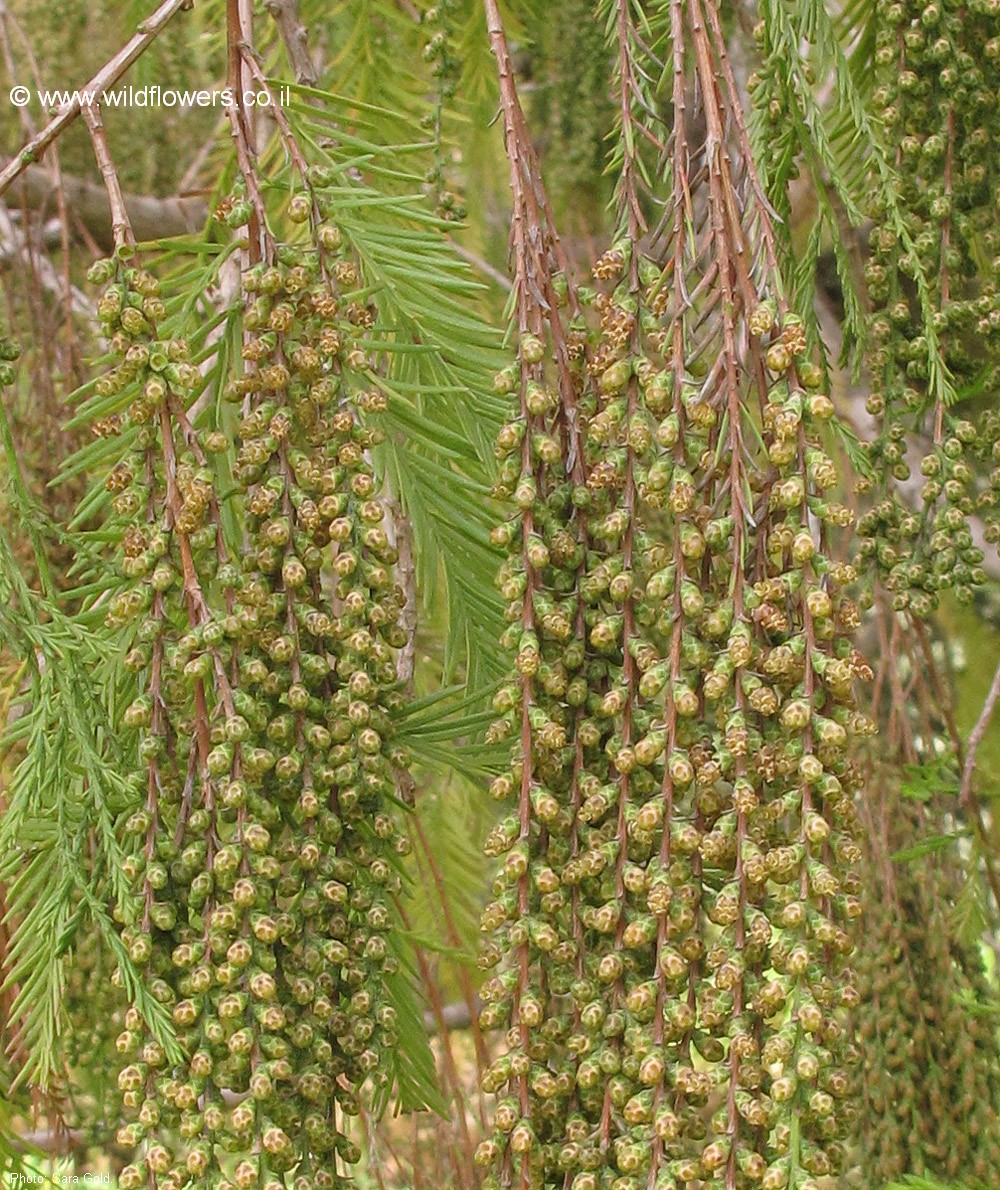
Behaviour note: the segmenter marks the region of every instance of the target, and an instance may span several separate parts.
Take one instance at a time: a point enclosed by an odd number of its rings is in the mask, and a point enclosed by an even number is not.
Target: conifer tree
[[[289,1190],[446,1185],[461,1190],[898,1190],[981,1190],[1000,1181],[996,951],[1000,905],[994,716],[1000,685],[990,599],[1000,573],[996,138],[1000,11],[994,0],[720,4],[717,0],[343,0],[166,0],[126,7],[127,41],[107,4],[0,5],[0,56],[11,87],[225,86],[232,102],[173,114],[96,101],[0,111],[0,281],[8,298],[0,342],[0,739],[0,1162],[26,1175],[56,1153],[76,1172],[111,1169],[122,1188]]]

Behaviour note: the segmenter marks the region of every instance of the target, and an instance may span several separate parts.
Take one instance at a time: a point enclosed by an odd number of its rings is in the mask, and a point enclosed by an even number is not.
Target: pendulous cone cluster
[[[830,553],[830,531],[850,525],[852,514],[829,497],[837,477],[822,442],[834,410],[808,357],[803,326],[788,307],[764,198],[756,180],[715,6],[691,0],[671,6],[660,42],[673,73],[673,125],[664,131],[648,124],[641,45],[627,5],[609,5],[622,115],[618,240],[595,265],[596,289],[576,289],[566,278],[520,114],[498,13],[486,4],[500,74],[512,190],[518,358],[497,380],[512,397],[511,419],[500,433],[498,493],[511,512],[494,537],[508,551],[498,576],[508,607],[511,677],[497,694],[492,739],[511,739],[511,765],[491,790],[513,807],[488,837],[487,852],[503,858],[484,918],[484,1026],[506,1029],[506,1048],[486,1073],[485,1089],[498,1094],[494,1131],[477,1152],[491,1186],[680,1190],[693,1184],[804,1190],[844,1168],[855,1112],[850,1010],[856,1003],[852,928],[860,910],[858,827],[852,802],[862,776],[847,752],[851,738],[874,730],[852,697],[855,679],[872,676],[850,640],[860,612],[848,592],[856,573]],[[643,237],[642,138],[658,146],[660,176],[649,197],[664,213],[655,235]],[[694,143],[684,84],[693,66],[707,134]],[[734,142],[744,163],[738,177],[729,150]]]
[[[93,272],[106,286],[98,311],[119,363],[97,383],[104,394],[122,393],[123,421],[100,423],[100,433],[125,433],[128,450],[108,476],[110,536],[117,541],[121,583],[106,605],[107,624],[119,630],[139,692],[122,717],[134,753],[141,804],[122,822],[128,869],[142,903],[139,920],[123,922],[123,941],[153,995],[171,1015],[181,1053],[169,1053],[131,1007],[116,1042],[124,1122],[116,1139],[136,1156],[120,1175],[120,1186],[331,1189],[348,1184],[360,1151],[348,1133],[368,1085],[386,1086],[397,1028],[384,977],[396,968],[389,934],[408,843],[396,821],[395,771],[405,760],[391,742],[390,714],[399,701],[395,655],[406,639],[397,619],[404,599],[393,572],[397,558],[370,455],[382,433],[373,422],[386,400],[372,383],[379,364],[366,340],[375,319],[356,258],[328,213],[324,174],[314,171],[287,211],[307,234],[292,243],[263,238],[265,255],[242,271],[242,356],[223,392],[233,409],[211,430],[195,432],[185,412],[204,383],[183,339],[158,336],[166,310],[154,278],[131,260],[102,262]],[[231,225],[253,219],[253,203],[239,195],[224,210]],[[236,513],[245,530],[238,552],[229,543],[225,518]]]
[[[863,1106],[858,1115],[856,1150],[865,1184],[880,1186],[909,1174],[974,1185],[995,1185],[1000,1177],[1000,1082],[995,1029],[991,1018],[975,1009],[989,998],[979,942],[963,939],[953,917],[967,873],[950,850],[908,859],[904,851],[946,827],[941,807],[904,799],[899,772],[878,766],[869,790],[866,818],[870,842],[864,866],[865,939],[858,956],[860,1002],[855,1026],[863,1058],[859,1071]]]
[[[937,607],[940,592],[952,590],[964,602],[985,582],[984,547],[993,551],[1000,538],[1000,420],[992,413],[977,425],[951,410],[955,398],[995,391],[1000,374],[1000,234],[996,216],[1000,178],[995,149],[1000,123],[992,80],[1000,54],[1000,9],[990,0],[961,5],[933,0],[881,0],[874,8],[876,99],[898,176],[898,197],[876,194],[872,203],[871,254],[864,271],[873,309],[870,321],[872,392],[867,405],[879,430],[867,448],[879,479],[876,502],[860,523],[862,555],[877,567],[898,608],[925,617]],[[976,517],[983,521],[981,535],[974,532]]]

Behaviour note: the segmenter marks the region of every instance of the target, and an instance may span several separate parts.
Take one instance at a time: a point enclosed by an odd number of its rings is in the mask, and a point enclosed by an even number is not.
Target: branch
[[[123,200],[138,241],[143,241],[182,235],[198,230],[204,223],[208,212],[206,203],[199,197],[161,197],[125,193]],[[67,211],[77,218],[104,251],[113,247],[112,221],[106,189],[102,184],[70,175],[62,175],[62,185]],[[31,210],[42,210],[57,202],[58,196],[56,181],[43,166],[27,166],[12,186],[8,196],[9,205]],[[17,160],[0,156],[0,164],[8,166]]]
[[[969,742],[965,749],[965,763],[962,770],[962,797],[967,796],[973,782],[973,771],[976,765],[976,751],[979,747],[996,707],[996,702],[1000,697],[1000,665],[998,665],[981,711],[974,727],[969,734]]]
[[[105,183],[112,223],[112,232],[115,250],[128,250],[130,255],[134,250],[136,242],[117,172],[111,153],[100,112],[100,103],[86,106],[82,114],[89,131],[96,159]]]
[[[34,256],[33,264],[37,271],[39,281],[43,288],[54,295],[62,302],[66,301],[67,293],[66,282],[46,255],[33,253],[27,236],[12,220],[6,206],[0,201],[0,271],[13,261],[22,261],[30,267]],[[68,291],[70,308],[73,314],[89,320],[93,318],[94,311],[86,296],[75,286],[70,285]]]
[[[275,241],[268,227],[266,210],[256,166],[257,162],[255,125],[242,100],[252,76],[253,52],[253,0],[226,0],[227,78],[229,86],[235,89],[239,102],[226,108],[236,152],[238,170],[243,179],[252,210],[248,224],[248,246],[244,251],[244,265],[252,265],[262,260],[271,261],[275,248]]]
[[[983,847],[983,857],[987,875],[998,909],[1000,909],[1000,882],[991,860],[986,832],[979,804],[972,787],[977,751],[989,725],[1000,696],[1000,665],[998,665],[981,712],[969,736],[965,756],[959,793],[959,802],[973,821]]]
[[[495,267],[488,261],[463,245],[450,236],[448,242],[460,257],[479,271],[506,292],[511,292],[512,284],[508,276]]]
[[[839,383],[831,395],[835,398],[841,417],[850,423],[862,441],[870,440],[876,429],[875,421],[865,408],[869,390],[865,385],[852,383],[848,370],[837,369],[834,373]],[[922,481],[918,463],[932,448],[932,440],[916,434],[909,434],[906,440],[906,455],[911,471],[910,479],[896,483],[896,490],[910,508],[917,512],[923,505],[921,494]],[[831,361],[837,360],[841,355],[843,340],[842,329],[830,295],[820,284],[815,291],[814,309]],[[975,545],[985,553],[981,565],[991,579],[1000,579],[1000,559],[986,540],[984,523],[981,517],[974,515],[967,518]]]
[[[56,116],[24,146],[18,155],[10,160],[0,173],[0,195],[4,194],[13,182],[32,164],[37,162],[48,147],[81,114],[81,102],[79,95],[83,93],[99,97],[120,78],[145,51],[177,13],[192,6],[193,0],[165,0],[158,9],[138,27],[136,32],[126,45],[91,78],[72,101],[61,108]]]
[[[299,16],[298,0],[265,0],[264,7],[276,24],[283,42],[297,82],[302,85],[315,86],[318,80],[318,73],[308,50],[308,33]]]

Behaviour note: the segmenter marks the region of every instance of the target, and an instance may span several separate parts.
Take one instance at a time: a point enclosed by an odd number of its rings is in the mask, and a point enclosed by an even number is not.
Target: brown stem
[[[977,752],[988,728],[1000,697],[1000,665],[998,665],[979,716],[968,738],[959,794],[959,801],[971,819],[979,837],[986,873],[999,911],[1000,909],[1000,881],[990,856],[990,847],[982,817],[981,808],[973,788],[973,782]]]
[[[764,244],[767,263],[773,280],[778,284],[781,276],[772,221],[772,211],[756,168],[744,117],[740,95],[729,60],[724,33],[720,21],[717,0],[706,0],[707,21],[711,28],[718,55],[720,72],[726,84],[730,99],[728,107],[736,127],[738,149],[755,201],[760,221],[760,234]]]
[[[953,105],[949,104],[946,121],[946,148],[943,177],[944,195],[949,204],[949,208],[943,219],[941,231],[940,296],[940,310],[945,313],[950,297],[948,257],[950,247],[952,224],[950,205],[953,193],[953,165],[955,134],[955,118]],[[934,417],[934,444],[940,444],[943,433],[944,405],[943,397],[939,392],[935,400]]]
[[[629,235],[633,248],[633,262],[638,246],[638,238],[645,225],[638,199],[637,186],[637,163],[635,153],[635,121],[633,117],[633,107],[637,99],[638,90],[631,51],[634,34],[628,0],[617,0],[617,32],[618,52],[617,63],[620,115],[623,143],[622,167],[619,182],[620,188],[620,203],[625,209],[629,227]]]
[[[518,328],[522,336],[529,331],[539,335],[542,330],[542,315],[532,282],[536,273],[543,271],[536,237],[530,237],[528,223],[528,200],[517,149],[522,142],[519,121],[520,112],[505,35],[495,0],[484,0],[491,45],[498,67],[506,149],[509,163],[513,202],[512,232]],[[521,675],[521,711],[520,738],[522,775],[519,796],[519,838],[526,843],[531,838],[533,736],[529,713],[533,703],[533,680],[528,672]],[[534,571],[527,554],[527,543],[534,531],[532,512],[528,508],[522,515],[522,563],[528,580],[522,603],[522,620],[526,633],[534,629]],[[524,942],[518,949],[518,979],[513,994],[512,1020],[518,1021],[520,1006],[530,990],[530,954],[528,944]],[[527,408],[525,394],[531,366],[521,362],[521,412],[527,423],[522,449],[522,474],[531,474],[533,467],[530,448],[531,427],[534,419]],[[528,1078],[516,1078],[521,1117],[529,1121],[531,1116]],[[518,912],[522,918],[529,912],[530,876],[526,873],[518,880]],[[526,1153],[520,1161],[519,1182],[526,1188],[531,1182]],[[530,1035],[526,1022],[519,1023],[519,1042],[526,1053],[530,1048]]]
[[[444,1005],[441,999],[438,985],[423,949],[414,943],[413,951],[423,986],[428,997],[441,1041],[441,1053],[446,1075],[455,1097],[455,1114],[462,1137],[466,1167],[466,1185],[475,1187],[478,1183],[472,1158],[474,1148],[466,1116],[464,1091],[444,1015]],[[401,903],[396,899],[396,905],[403,927],[410,930],[410,924]]]
[[[725,406],[727,410],[730,464],[728,485],[733,511],[733,618],[736,623],[743,621],[744,556],[748,510],[744,506],[745,471],[742,432],[743,405],[741,401],[735,326],[740,303],[733,289],[734,272],[743,282],[745,303],[752,297],[752,286],[742,262],[743,246],[739,220],[731,209],[732,189],[726,166],[723,124],[714,71],[710,64],[708,39],[700,36],[698,6],[692,6],[692,27],[707,123],[706,157],[708,161],[709,207],[718,278],[722,296],[722,324]],[[735,1092],[740,1080],[740,1059],[737,1050],[731,1046],[729,1059],[730,1073],[727,1097],[728,1132],[730,1145],[725,1177],[726,1190],[736,1190],[740,1121]],[[735,873],[738,887],[739,909],[734,928],[734,952],[742,959],[747,891],[742,852],[747,832],[746,813],[737,811]],[[744,989],[741,977],[734,986],[734,1015],[741,1016],[744,1006]],[[735,706],[741,714],[745,711],[745,696],[740,674],[735,675]],[[747,769],[744,755],[736,759],[737,779],[744,777]]]
[[[626,0],[617,0],[617,73],[624,144],[618,194],[618,217],[629,242],[628,286],[631,299],[638,304],[641,289],[639,274],[639,240],[644,227],[636,186],[637,166],[634,149],[633,110],[636,88],[632,58],[632,28]],[[633,714],[638,693],[637,665],[631,651],[631,643],[636,634],[635,599],[629,594],[623,606],[622,647],[625,700],[622,715],[622,746],[629,749],[633,744]],[[618,813],[617,824],[616,893],[621,907],[615,932],[615,950],[621,952],[626,922],[624,908],[627,897],[624,875],[628,857],[628,815],[630,808],[629,769],[618,771]],[[630,444],[626,446],[624,508],[627,520],[622,545],[622,562],[626,575],[633,569],[637,499],[634,450]],[[601,1145],[604,1150],[610,1145],[611,1103],[609,1083],[601,1118]],[[627,417],[630,425],[635,416],[638,403],[636,376],[631,375],[627,387]],[[628,342],[629,356],[634,358],[641,350],[639,320],[633,315]],[[616,1008],[622,1004],[624,986],[619,978],[611,990]]]
[[[296,138],[282,106],[248,46],[243,46],[242,51],[244,65],[261,88],[267,92],[270,98],[269,112],[273,117],[284,145],[303,183],[309,187],[309,166]]]
[[[553,341],[562,395],[566,411],[573,410],[576,402],[568,353],[558,314],[558,302],[552,284],[552,273],[563,272],[568,282],[570,311],[577,313],[579,308],[567,261],[555,228],[555,220],[542,179],[538,161],[516,89],[508,44],[496,0],[484,0],[491,46],[497,65],[505,145],[509,165],[513,200],[512,237],[520,329],[540,333],[543,316],[547,318]],[[575,448],[570,455],[571,464],[576,462]]]
[[[298,0],[264,0],[264,7],[276,24],[297,82],[302,85],[315,86],[318,80],[318,74],[308,50],[308,32],[300,18]]]
[[[271,260],[276,244],[267,226],[266,208],[260,189],[256,168],[255,138],[251,119],[243,102],[243,93],[248,90],[249,64],[252,59],[253,32],[251,0],[226,0],[227,64],[227,77],[229,85],[235,92],[236,102],[226,109],[236,150],[238,168],[246,187],[251,206],[249,223],[248,262],[254,264],[262,260]]]
[[[456,924],[440,867],[435,858],[419,816],[414,815],[413,825],[438,896],[450,945],[461,949],[462,940]],[[481,1075],[488,1064],[489,1058],[478,1019],[477,998],[468,970],[464,965],[458,964],[458,977],[468,1016],[468,1025],[472,1031],[477,1063]]]
[[[674,459],[683,467],[684,461],[685,408],[682,400],[684,369],[685,316],[688,305],[685,299],[685,217],[691,205],[687,173],[689,154],[686,125],[686,100],[682,0],[671,0],[671,23],[673,98],[671,232],[672,252],[671,271],[675,302],[672,318],[670,359],[673,384],[673,412],[678,420],[678,441],[674,448]],[[681,593],[685,572],[679,532],[675,533],[673,555],[675,570],[670,651],[670,682],[672,686],[681,679],[681,648],[685,622]],[[660,956],[669,944],[666,915],[660,915],[657,926],[657,1010],[654,1027],[657,1044],[663,1045],[663,1013],[672,995],[660,965]],[[659,857],[662,871],[668,870],[671,860],[671,833],[674,810],[674,787],[668,763],[664,769],[661,794],[664,810]],[[677,712],[673,697],[666,700],[667,722],[666,754],[669,759],[677,741]],[[663,1142],[656,1136],[649,1183],[653,1187]],[[655,1102],[658,1108],[665,1092],[662,1083],[656,1087]],[[689,981],[694,975],[694,963],[689,965]]]
[[[118,80],[155,40],[177,13],[192,6],[192,0],[164,0],[163,4],[148,18],[140,24],[132,38],[85,85],[69,103],[65,105],[53,119],[25,145],[0,173],[0,196],[4,193],[15,179],[30,165],[38,161],[48,147],[82,112],[81,94],[98,97]]]
[[[111,211],[113,240],[116,252],[130,255],[136,243],[115,163],[112,157],[101,115],[100,102],[95,102],[83,108],[82,115],[89,132],[96,159],[102,175]]]

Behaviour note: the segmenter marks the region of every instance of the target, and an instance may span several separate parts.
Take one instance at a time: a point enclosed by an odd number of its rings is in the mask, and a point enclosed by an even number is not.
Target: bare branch
[[[11,159],[0,173],[0,195],[4,194],[15,179],[21,175],[28,166],[37,162],[48,147],[81,113],[82,102],[79,94],[91,94],[99,96],[116,82],[155,40],[173,17],[180,11],[191,7],[193,0],[166,0],[151,16],[141,24],[129,42],[90,79],[71,102],[62,107],[54,118],[26,144],[17,156]]]
[[[126,207],[116,167],[113,160],[100,112],[100,103],[85,106],[82,114],[89,131],[96,158],[105,184],[112,220],[112,232],[115,250],[123,249],[134,250],[136,241]]]
[[[308,33],[300,19],[298,0],[265,0],[264,7],[276,24],[284,45],[297,82],[307,86],[315,86],[318,80],[318,73],[310,55],[308,47]]]
[[[495,267],[488,261],[476,253],[461,244],[453,238],[449,238],[449,243],[460,257],[492,281],[506,292],[511,290],[512,284],[508,276]]]
[[[982,843],[986,872],[998,909],[1000,909],[1000,880],[991,861],[989,846],[978,800],[973,789],[973,781],[977,751],[988,728],[1000,697],[1000,665],[998,665],[981,712],[969,736],[966,748],[959,794],[959,801],[973,822]]]
[[[167,238],[192,232],[200,228],[207,217],[207,205],[201,197],[161,197],[126,193],[123,198],[130,221],[138,241]],[[64,174],[61,179],[67,213],[77,218],[103,250],[110,249],[113,243],[111,214],[105,186],[86,179]],[[43,166],[28,166],[12,185],[9,194],[10,203],[29,210],[46,210],[58,204],[57,182]],[[0,157],[0,163],[9,164],[12,159]]]

